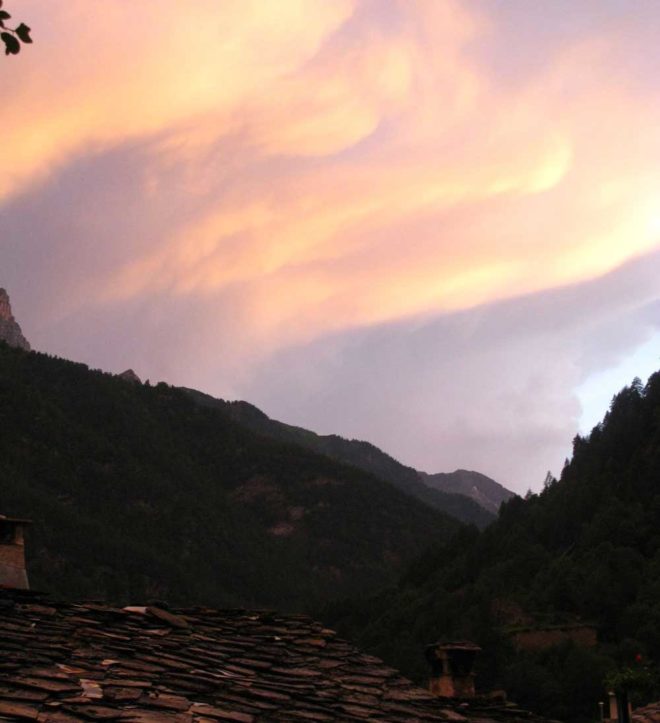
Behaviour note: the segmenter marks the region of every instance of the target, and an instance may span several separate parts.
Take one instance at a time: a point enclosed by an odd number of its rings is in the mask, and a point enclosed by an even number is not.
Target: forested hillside
[[[185,389],[200,404],[214,407],[222,410],[238,423],[272,438],[299,445],[344,463],[352,465],[389,482],[402,491],[463,522],[482,528],[491,523],[496,517],[491,506],[484,507],[476,502],[463,487],[460,493],[453,489],[449,491],[433,488],[437,478],[452,480],[458,488],[463,476],[458,472],[430,476],[432,481],[429,485],[425,481],[427,476],[401,463],[372,444],[358,440],[349,440],[337,435],[320,435],[306,429],[286,424],[272,419],[252,404],[242,401],[225,401],[192,389]],[[496,482],[478,473],[464,473],[478,477],[480,484],[485,481],[496,488],[503,490]],[[510,496],[514,493],[504,490]]]
[[[514,498],[503,505],[498,521],[482,532],[466,530],[416,561],[397,586],[377,596],[326,609],[327,620],[368,648],[418,679],[426,675],[420,651],[424,644],[439,638],[471,638],[484,646],[478,682],[485,688],[504,686],[516,701],[548,716],[566,720],[587,720],[597,718],[597,701],[604,697],[603,679],[608,671],[630,665],[636,656],[645,661],[660,661],[660,373],[654,374],[644,389],[638,379],[617,395],[602,423],[585,438],[575,438],[573,457],[558,481],[551,482],[542,492],[527,499]],[[573,628],[583,622],[596,626],[599,644],[591,648],[566,640],[537,651],[516,651],[516,634],[526,630],[542,630],[551,644],[552,632]],[[657,687],[645,695],[660,697]]]
[[[68,598],[97,597],[116,602],[162,599],[187,604],[276,606],[284,610],[303,609],[333,597],[370,590],[389,581],[433,540],[446,539],[460,524],[362,471],[293,445],[276,442],[239,426],[218,410],[196,404],[183,392],[161,383],[155,387],[133,383],[63,360],[11,348],[0,342],[0,513],[33,518],[29,539],[29,572],[33,586]]]

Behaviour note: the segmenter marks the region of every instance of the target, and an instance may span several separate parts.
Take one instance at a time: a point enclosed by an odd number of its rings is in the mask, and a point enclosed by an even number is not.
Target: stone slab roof
[[[0,590],[0,721],[43,721],[54,723],[87,720],[144,723],[198,723],[270,721],[450,721],[529,720],[532,716],[513,707],[477,706],[473,710],[435,698],[374,657],[364,654],[309,617],[254,611],[199,608],[169,610],[162,606],[118,608],[92,603],[62,603],[30,591]]]
[[[660,702],[655,702],[634,710],[632,716],[633,723],[660,723]]]

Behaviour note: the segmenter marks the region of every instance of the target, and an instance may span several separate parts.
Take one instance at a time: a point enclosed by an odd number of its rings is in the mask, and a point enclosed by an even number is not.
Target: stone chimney
[[[29,589],[25,558],[24,537],[24,529],[31,521],[20,519],[10,518],[0,515],[0,587],[20,589]]]
[[[9,297],[5,289],[0,288],[0,340],[4,341],[11,346],[30,351],[30,345],[23,334],[20,326],[13,317]]]
[[[460,698],[470,698],[475,696],[474,673],[472,672],[475,659],[481,648],[470,642],[449,642],[428,645],[425,652],[431,671],[429,687],[432,694],[443,697]]]
[[[626,691],[609,691],[608,695],[609,699],[609,719],[604,719],[614,723],[629,723],[632,719],[632,706]]]

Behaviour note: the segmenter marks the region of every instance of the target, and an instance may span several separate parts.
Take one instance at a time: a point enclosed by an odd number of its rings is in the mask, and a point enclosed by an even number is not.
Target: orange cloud
[[[214,114],[217,136],[229,131],[240,104],[268,92],[273,80],[293,72],[313,56],[326,37],[338,28],[352,14],[353,0],[282,0],[272,4],[256,0],[196,0],[183,6],[174,0],[148,0],[138,3],[125,0],[104,5],[102,11],[87,0],[25,0],[21,11],[25,17],[48,18],[39,26],[40,40],[23,59],[21,68],[2,89],[10,100],[0,122],[3,144],[3,174],[0,180],[0,199],[20,190],[75,154],[167,130],[201,113]]]
[[[394,0],[387,8],[397,15],[397,23],[379,23],[375,6],[356,0],[217,1],[114,3],[101,20],[85,0],[57,3],[51,38],[26,56],[27,66],[7,89],[13,100],[0,122],[7,148],[0,197],[18,193],[76,154],[138,139],[151,149],[144,196],[157,197],[171,167],[177,169],[181,207],[195,199],[196,207],[169,236],[89,281],[89,296],[100,305],[157,293],[212,297],[230,288],[243,297],[247,332],[265,349],[335,330],[459,308],[595,277],[656,246],[658,231],[657,175],[647,150],[657,144],[658,99],[623,83],[607,84],[614,37],[587,38],[567,48],[554,63],[519,87],[501,86],[473,54],[482,36],[493,29],[487,16],[470,11],[470,3],[430,0]],[[86,29],[70,37],[70,47],[60,45],[60,33],[69,26]],[[41,3],[31,0],[22,14],[44,12]],[[53,52],[59,73],[53,74],[44,58]],[[220,142],[228,143],[224,155],[216,150]]]

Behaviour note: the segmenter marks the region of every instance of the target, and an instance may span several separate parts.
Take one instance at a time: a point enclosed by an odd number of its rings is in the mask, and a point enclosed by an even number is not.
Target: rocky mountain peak
[[[142,384],[140,377],[134,372],[134,370],[129,368],[123,372],[117,375],[120,378],[126,381],[133,383]]]
[[[0,319],[5,319],[11,318],[11,310],[10,306],[9,297],[5,289],[0,288]]]
[[[0,340],[5,342],[11,346],[30,351],[30,345],[23,335],[21,328],[12,315],[12,311],[9,296],[5,289],[0,288]]]

